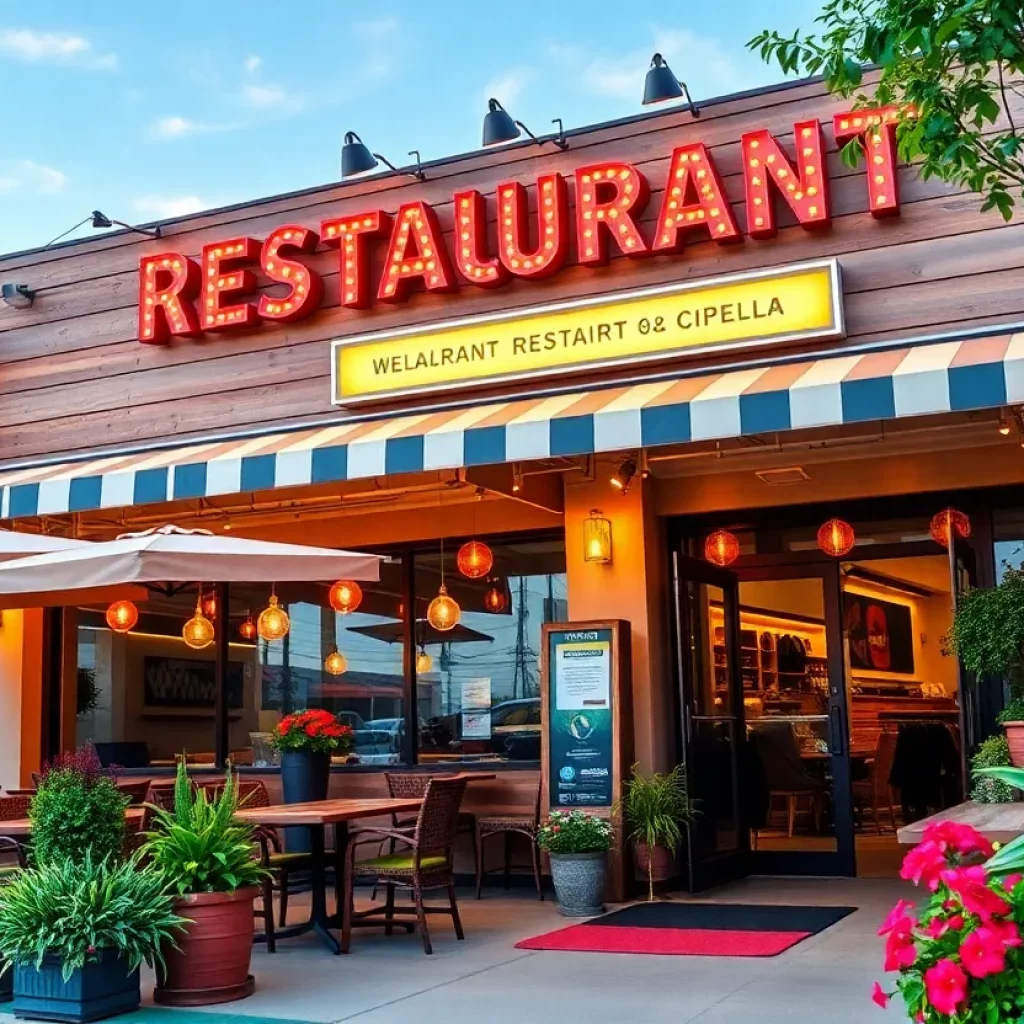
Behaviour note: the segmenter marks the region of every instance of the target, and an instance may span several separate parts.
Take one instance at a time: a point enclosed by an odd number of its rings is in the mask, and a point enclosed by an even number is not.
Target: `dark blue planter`
[[[327,798],[329,784],[331,759],[329,754],[320,754],[299,750],[287,750],[282,752],[281,763],[281,774],[284,800],[285,804],[322,800]],[[285,830],[285,840],[287,852],[309,852],[311,845],[309,829],[304,827],[290,827]]]
[[[15,1018],[65,1022],[87,1022],[99,1020],[138,1009],[140,1002],[140,979],[138,969],[128,974],[126,961],[118,957],[116,950],[102,950],[98,961],[75,971],[67,982],[63,981],[61,961],[56,957],[46,957],[41,968],[37,970],[32,964],[14,966],[14,997],[13,1010]]]

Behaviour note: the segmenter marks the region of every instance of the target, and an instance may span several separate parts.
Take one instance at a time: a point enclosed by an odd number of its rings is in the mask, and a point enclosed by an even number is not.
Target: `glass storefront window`
[[[1007,568],[1020,568],[1024,563],[1024,508],[994,509],[993,517],[994,558],[997,582],[1002,580]]]
[[[441,584],[441,556],[438,550],[417,553],[415,563],[417,662],[416,707],[418,722],[418,756],[421,763],[444,761],[539,761],[541,740],[540,679],[541,624],[567,619],[564,541],[527,538],[491,544],[494,566],[484,579],[468,579],[457,572],[455,554],[459,544],[445,544],[444,581],[449,593],[460,605],[461,615],[458,625],[447,634],[432,628],[425,615]]]

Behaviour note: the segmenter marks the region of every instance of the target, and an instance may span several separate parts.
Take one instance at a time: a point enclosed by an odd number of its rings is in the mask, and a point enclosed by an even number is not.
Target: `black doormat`
[[[606,926],[774,932],[798,932],[813,936],[855,912],[856,907],[838,907],[680,902],[661,901],[636,904],[588,921],[593,926]]]

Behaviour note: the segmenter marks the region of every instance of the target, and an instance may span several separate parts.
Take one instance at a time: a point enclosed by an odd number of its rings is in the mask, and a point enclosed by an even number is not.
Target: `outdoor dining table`
[[[32,830],[32,822],[28,817],[19,819],[0,820],[0,835],[13,838],[30,837]],[[132,820],[141,818],[145,812],[143,807],[128,807],[125,812],[126,820]]]
[[[924,831],[930,824],[949,821],[972,826],[992,842],[1004,844],[1024,834],[1024,803],[983,804],[972,801],[967,801],[900,828],[897,834],[899,843],[905,845],[915,845],[920,842]]]
[[[340,928],[339,914],[330,915],[327,906],[325,827],[334,824],[336,831],[336,866],[342,864],[348,840],[348,823],[354,819],[417,812],[422,802],[421,798],[397,799],[386,798],[358,799],[345,798],[238,810],[237,817],[257,825],[275,828],[297,826],[308,826],[311,837],[311,917],[301,924],[277,930],[276,938],[287,938],[313,931],[334,954],[341,954],[340,942],[331,934],[330,928]]]

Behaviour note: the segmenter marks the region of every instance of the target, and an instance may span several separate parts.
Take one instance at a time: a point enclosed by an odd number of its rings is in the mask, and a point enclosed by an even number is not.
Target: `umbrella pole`
[[[215,762],[218,767],[223,767],[229,755],[227,687],[229,660],[229,590],[227,582],[220,582],[215,585],[216,603],[215,646],[215,697],[214,701],[215,721]]]

